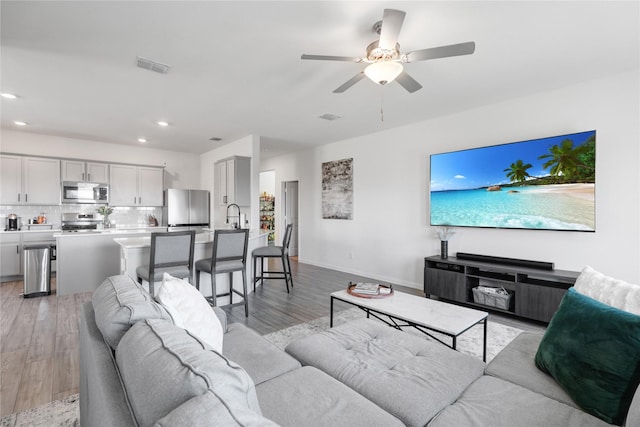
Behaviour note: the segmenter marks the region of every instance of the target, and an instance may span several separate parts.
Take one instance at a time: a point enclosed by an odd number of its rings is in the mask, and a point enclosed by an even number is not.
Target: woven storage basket
[[[477,287],[472,289],[474,300],[474,302],[480,304],[505,310],[509,310],[512,296],[513,295],[509,294],[505,295],[496,293],[490,293],[486,291],[486,288]]]

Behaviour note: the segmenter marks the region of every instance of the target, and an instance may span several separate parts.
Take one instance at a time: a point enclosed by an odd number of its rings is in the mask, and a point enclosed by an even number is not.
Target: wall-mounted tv
[[[595,231],[595,155],[596,130],[452,152],[430,155],[430,225],[437,226],[473,227],[546,230]]]

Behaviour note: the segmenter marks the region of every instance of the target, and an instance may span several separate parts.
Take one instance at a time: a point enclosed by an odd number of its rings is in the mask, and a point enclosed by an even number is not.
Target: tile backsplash
[[[13,213],[19,216],[25,230],[28,223],[29,218],[35,218],[43,212],[47,218],[47,223],[51,224],[56,228],[61,227],[61,218],[63,213],[96,213],[99,205],[77,204],[64,204],[62,205],[48,205],[44,206],[36,205],[24,205],[20,206],[6,205],[0,205],[0,229],[4,229],[6,222],[6,216]],[[113,213],[109,216],[112,226],[121,227],[140,227],[148,225],[148,215],[154,215],[157,219],[159,224],[163,225],[162,211],[162,207],[113,207]]]

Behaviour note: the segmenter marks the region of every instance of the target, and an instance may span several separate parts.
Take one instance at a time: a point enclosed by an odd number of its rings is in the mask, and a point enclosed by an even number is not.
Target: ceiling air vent
[[[141,68],[153,71],[159,73],[166,74],[172,66],[166,64],[160,63],[143,57],[137,56],[137,66]]]
[[[340,116],[329,113],[322,114],[324,115],[319,116],[319,118],[330,121],[337,120],[341,118]]]

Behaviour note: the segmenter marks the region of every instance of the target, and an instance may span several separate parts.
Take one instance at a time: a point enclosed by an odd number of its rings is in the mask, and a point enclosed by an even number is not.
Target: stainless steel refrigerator
[[[209,206],[210,200],[209,191],[201,190],[166,189],[166,211],[167,225],[170,231],[174,231],[194,229],[198,230],[209,226],[209,216],[210,210]]]

